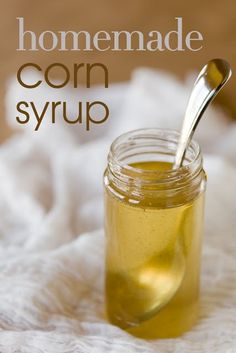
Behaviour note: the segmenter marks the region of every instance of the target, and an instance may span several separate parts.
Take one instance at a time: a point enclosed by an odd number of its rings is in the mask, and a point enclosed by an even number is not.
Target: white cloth
[[[205,153],[205,166],[208,176],[205,236],[203,248],[202,287],[200,316],[197,325],[183,336],[176,339],[148,341],[137,339],[107,322],[104,313],[103,277],[104,250],[102,186],[102,176],[110,143],[116,135],[128,130],[149,126],[179,128],[191,86],[190,82],[183,84],[167,74],[140,68],[134,74],[130,83],[113,85],[106,89],[98,87],[88,90],[76,90],[68,88],[54,91],[43,85],[34,90],[22,90],[13,79],[9,84],[6,99],[8,120],[15,128],[15,103],[22,99],[40,104],[47,100],[71,100],[71,112],[75,111],[74,101],[84,98],[93,100],[101,97],[110,107],[110,119],[104,124],[93,126],[91,132],[86,132],[82,126],[68,127],[58,115],[55,126],[45,120],[38,132],[32,132],[32,126],[22,126],[23,131],[15,135],[1,146],[0,151],[0,353],[20,353],[133,353],[236,353],[236,267],[235,250],[236,208],[235,204],[236,190],[236,154],[235,150],[236,124],[230,124],[222,112],[211,108],[201,123],[197,135]]]

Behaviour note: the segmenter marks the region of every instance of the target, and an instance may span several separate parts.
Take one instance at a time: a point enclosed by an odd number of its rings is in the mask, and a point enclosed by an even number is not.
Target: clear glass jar
[[[202,157],[199,146],[196,142],[192,141],[187,150],[183,166],[175,171],[171,169],[176,151],[179,134],[175,131],[155,129],[143,129],[126,133],[117,138],[111,146],[108,158],[108,165],[104,175],[105,195],[106,268],[106,303],[108,318],[114,324],[139,337],[146,338],[169,337],[176,337],[190,328],[196,320],[198,314],[200,261],[206,177],[202,165]]]

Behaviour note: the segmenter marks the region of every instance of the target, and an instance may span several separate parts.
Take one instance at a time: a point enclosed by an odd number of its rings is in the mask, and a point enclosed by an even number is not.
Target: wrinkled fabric
[[[88,90],[68,88],[54,91],[43,85],[33,90],[22,89],[13,79],[9,81],[6,98],[7,118],[10,125],[17,129],[15,103],[21,100],[32,101],[43,104],[44,100],[70,100],[71,112],[75,110],[73,103],[80,99],[102,99],[110,107],[110,117],[106,123],[93,126],[89,133],[81,126],[68,126],[59,114],[54,125],[50,124],[50,117],[45,117],[40,130],[34,133],[32,125],[22,125],[17,133],[0,147],[0,353],[20,352],[25,353],[133,353],[236,353],[236,260],[235,255],[236,203],[236,154],[235,149],[236,127],[219,108],[210,108],[201,122],[196,137],[203,148],[208,181],[206,203],[205,234],[203,250],[201,307],[197,324],[181,338],[147,341],[136,338],[108,323],[105,315],[103,286],[104,276],[103,186],[102,181],[109,146],[113,139],[122,132],[143,127],[180,128],[192,81],[190,77],[184,84],[166,73],[139,68],[128,83],[112,85],[107,89],[97,86]]]

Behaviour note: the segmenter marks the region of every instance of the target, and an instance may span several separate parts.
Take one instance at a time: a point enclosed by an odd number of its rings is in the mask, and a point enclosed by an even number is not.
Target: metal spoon
[[[194,84],[194,86],[189,99],[184,118],[183,124],[175,158],[173,169],[176,169],[182,166],[186,151],[197,126],[205,110],[209,104],[229,79],[231,76],[231,69],[229,64],[225,60],[221,59],[213,59],[206,64],[201,71],[198,76]]]

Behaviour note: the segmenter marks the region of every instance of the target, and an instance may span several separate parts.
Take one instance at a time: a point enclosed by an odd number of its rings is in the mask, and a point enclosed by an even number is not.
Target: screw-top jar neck
[[[168,162],[173,164],[180,134],[178,132],[170,130],[163,130],[154,128],[152,129],[144,129],[132,131],[124,134],[120,136],[112,143],[108,157],[107,177],[115,189],[124,194],[129,195],[129,199],[138,197],[145,198],[145,196],[156,198],[171,198],[175,197],[178,202],[184,198],[179,197],[183,192],[185,201],[192,198],[198,193],[202,178],[202,157],[199,145],[194,141],[191,142],[186,152],[183,166],[175,170],[171,169],[164,170],[142,169],[135,166],[134,163],[158,161],[159,162]]]

